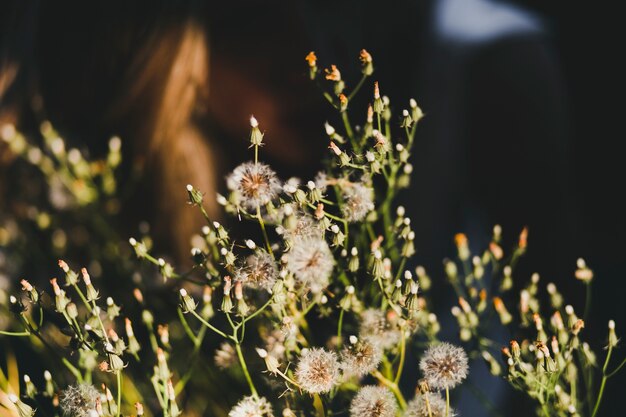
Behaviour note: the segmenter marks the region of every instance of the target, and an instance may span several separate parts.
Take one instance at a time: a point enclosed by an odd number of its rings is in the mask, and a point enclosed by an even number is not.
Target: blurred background
[[[360,76],[355,60],[363,47],[374,56],[375,76],[395,109],[407,108],[409,98],[416,98],[426,115],[419,127],[411,192],[403,197],[416,231],[417,259],[436,277],[444,277],[440,260],[454,253],[452,235],[464,231],[477,251],[487,243],[494,223],[503,226],[505,239],[512,243],[524,225],[530,228],[530,246],[519,275],[539,272],[546,283],[553,280],[578,311],[584,308],[584,287],[573,278],[577,257],[583,257],[595,273],[589,340],[602,347],[609,318],[617,320],[618,333],[623,332],[626,315],[624,298],[626,262],[626,201],[623,197],[624,171],[621,132],[623,72],[617,62],[623,30],[610,6],[574,1],[423,0],[384,2],[367,0],[317,1],[109,1],[98,5],[61,1],[56,2],[0,0],[0,124],[13,123],[22,131],[36,139],[41,122],[49,120],[69,144],[95,159],[106,154],[109,137],[119,134],[123,144],[122,183],[125,195],[105,221],[124,240],[137,231],[138,224],[149,225],[157,250],[171,255],[179,264],[187,262],[191,236],[202,225],[202,218],[185,204],[185,184],[191,183],[210,196],[222,188],[224,174],[246,158],[248,119],[254,113],[267,135],[263,156],[283,176],[313,177],[327,148],[322,124],[333,114],[308,78],[304,55],[316,50],[320,66],[338,65],[349,88]],[[21,198],[29,192],[29,173],[0,142],[0,217],[28,217]],[[495,405],[511,416],[510,401],[522,401],[502,384],[494,384]],[[46,276],[46,267],[29,263],[5,266],[5,281],[13,273]],[[620,375],[608,385],[605,415],[618,415],[617,408],[609,412],[626,380]],[[478,404],[462,396],[461,415],[482,415]],[[350,107],[365,109],[370,93],[364,90]],[[66,254],[78,262],[89,262],[89,251]],[[218,207],[209,207],[210,216],[220,218]],[[443,278],[438,294],[445,299]],[[5,260],[12,254],[0,251]]]

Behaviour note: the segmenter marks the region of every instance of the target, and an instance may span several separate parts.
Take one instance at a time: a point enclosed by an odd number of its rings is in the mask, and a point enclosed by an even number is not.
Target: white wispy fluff
[[[454,387],[467,377],[468,371],[468,359],[464,350],[460,347],[444,342],[428,348],[420,362],[420,367],[429,386],[435,389],[449,389]]]
[[[397,404],[394,396],[388,388],[376,386],[363,386],[358,392],[351,403],[350,412],[351,417],[395,417],[397,410]]]
[[[443,397],[436,393],[428,392],[424,394],[418,394],[414,399],[409,402],[405,411],[402,417],[446,417],[446,403]],[[457,415],[453,409],[449,409],[449,417],[453,417]]]
[[[257,206],[262,206],[275,199],[278,194],[281,190],[281,184],[275,173],[268,165],[261,163],[246,162],[238,166],[227,178],[227,185],[230,190],[236,192],[243,206],[251,210],[256,210]]]
[[[334,258],[330,249],[326,241],[320,238],[305,238],[303,239],[297,239],[293,244],[290,251],[282,257],[285,262],[288,270],[293,273],[297,280],[309,288],[311,292],[318,293],[328,286],[330,277],[334,266]]]
[[[247,396],[238,402],[230,411],[228,415],[230,417],[273,417],[273,412],[271,404],[263,397],[256,398],[252,396]]]
[[[344,204],[342,208],[344,218],[350,222],[355,222],[362,221],[367,215],[371,211],[375,208],[374,201],[374,193],[372,188],[362,183],[359,182],[350,184],[343,189]]]
[[[303,390],[312,394],[329,392],[337,382],[340,376],[339,365],[336,354],[320,348],[312,348],[303,350],[295,372],[296,380]]]

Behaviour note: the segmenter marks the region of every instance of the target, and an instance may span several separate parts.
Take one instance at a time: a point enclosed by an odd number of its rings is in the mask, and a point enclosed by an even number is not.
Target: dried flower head
[[[231,410],[228,415],[230,417],[272,417],[273,415],[271,404],[263,397],[256,398],[253,396],[247,396],[238,402]]]
[[[343,189],[343,197],[345,201],[343,208],[343,216],[350,222],[355,222],[362,221],[367,215],[371,211],[375,208],[373,198],[373,189],[360,182],[358,183],[353,183]]]
[[[216,351],[214,357],[214,361],[217,366],[222,369],[228,369],[237,362],[237,358],[236,353],[232,345],[232,344],[224,341]]]
[[[257,250],[254,254],[249,256],[246,260],[245,266],[240,269],[238,275],[238,279],[244,282],[245,285],[255,288],[261,288],[270,291],[274,285],[278,276],[278,269],[272,256],[266,250]]]
[[[96,388],[90,384],[80,384],[68,386],[62,393],[60,400],[60,406],[63,412],[63,415],[67,417],[92,417],[93,415],[97,415],[96,408],[96,401],[100,398],[100,394]]]
[[[300,238],[322,238],[323,234],[323,231],[318,222],[309,215],[302,213],[295,213],[294,221],[283,227],[282,233],[285,240],[294,241]]]
[[[339,365],[336,354],[320,348],[312,348],[303,351],[297,366],[295,374],[297,381],[303,390],[312,394],[329,392],[335,384],[340,376]]]
[[[382,349],[379,344],[372,342],[369,338],[365,337],[355,341],[355,343],[351,343],[343,349],[340,356],[341,360],[341,367],[344,375],[362,377],[377,369],[382,359],[383,353]]]
[[[454,387],[467,377],[468,369],[468,359],[464,349],[445,342],[436,345],[430,346],[420,362],[420,367],[430,387],[436,389],[448,389]]]
[[[318,238],[305,238],[296,240],[291,249],[283,258],[289,271],[291,271],[299,281],[309,288],[314,293],[320,293],[329,283],[329,279],[334,266],[334,258],[326,241]]]
[[[388,388],[376,386],[363,386],[358,392],[351,403],[350,410],[351,417],[395,417],[397,410],[397,404],[394,396]]]
[[[249,209],[255,209],[270,202],[277,196],[281,189],[281,185],[274,171],[267,164],[247,162],[240,165],[227,177],[227,185],[230,190],[237,192],[243,205]]]
[[[395,325],[389,321],[385,312],[375,309],[367,309],[361,314],[360,333],[360,337],[366,338],[371,342],[377,345],[382,349],[388,349],[393,347],[399,342],[401,334],[400,330]]]
[[[436,393],[427,392],[416,396],[413,400],[408,403],[407,408],[403,416],[404,417],[446,417],[446,403],[442,396]],[[450,410],[448,416],[453,417],[457,415],[452,408]]]

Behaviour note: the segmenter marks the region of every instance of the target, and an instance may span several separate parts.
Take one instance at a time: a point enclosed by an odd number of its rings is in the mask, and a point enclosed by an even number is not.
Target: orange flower
[[[331,81],[335,81],[337,82],[341,81],[341,74],[336,65],[331,65],[331,69],[325,69],[326,75],[326,79]]]
[[[311,68],[315,67],[316,65],[317,58],[314,52],[312,50],[305,58],[305,59],[308,63]]]

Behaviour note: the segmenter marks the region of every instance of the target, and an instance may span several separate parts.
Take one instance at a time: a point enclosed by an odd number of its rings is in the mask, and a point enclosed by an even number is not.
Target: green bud
[[[179,289],[180,295],[180,301],[181,299],[180,306],[181,310],[185,313],[191,312],[196,310],[197,306],[197,305],[190,295],[188,295],[187,291],[183,288]]]
[[[189,203],[193,205],[197,205],[199,206],[201,205],[203,201],[203,197],[202,193],[198,190],[197,190],[190,184],[189,183],[186,187],[188,193]]]

